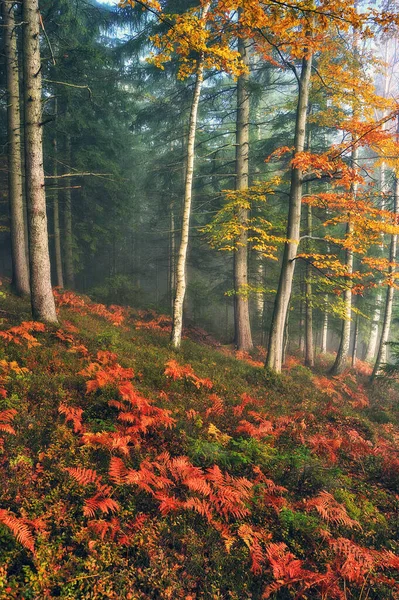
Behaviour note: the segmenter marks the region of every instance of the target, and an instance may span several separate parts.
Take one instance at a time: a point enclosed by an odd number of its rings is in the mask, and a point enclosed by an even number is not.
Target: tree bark
[[[175,295],[175,269],[176,271],[175,262],[176,245],[175,224],[175,220],[174,205],[173,200],[170,205],[170,211],[169,215],[170,219],[170,226],[169,249],[169,287],[170,305],[173,312],[173,307]]]
[[[305,296],[305,308],[306,306],[305,319],[306,324],[305,331],[305,365],[309,367],[314,367],[314,353],[313,330],[313,310],[312,299],[311,266],[307,263],[306,267]],[[307,205],[306,209],[307,223],[307,234],[312,235],[312,209],[310,205]]]
[[[58,181],[57,177],[58,173],[58,143],[56,132],[53,141],[53,150],[54,154],[53,163],[54,187],[55,187],[53,199],[53,218],[54,240],[54,252],[56,267],[56,285],[61,288],[64,288],[62,258],[61,247],[60,223],[59,204],[59,198]],[[55,100],[55,129],[57,124],[57,100]]]
[[[26,182],[29,222],[29,247],[31,296],[32,312],[35,319],[51,322],[57,322],[57,318],[54,299],[51,284],[51,276],[49,252],[43,162],[41,93],[42,89],[41,74],[40,43],[40,26],[38,0],[23,0],[23,11],[24,94],[25,110],[25,145],[26,167]]]
[[[354,334],[353,344],[352,357],[352,368],[356,368],[357,354],[358,348],[359,328],[359,315],[357,314],[356,316]]]
[[[342,325],[340,343],[336,358],[330,373],[333,375],[338,375],[342,373],[346,366],[347,359],[349,352],[351,332],[352,300],[352,289],[349,277],[353,272],[354,255],[351,249],[347,247],[346,254],[346,269],[348,276],[348,284],[344,293],[344,319]],[[358,147],[353,147],[351,160],[353,168],[356,168],[358,156]],[[351,236],[353,229],[349,215],[346,233],[348,238]],[[352,194],[356,199],[358,185],[357,183],[352,185]]]
[[[75,283],[73,253],[73,244],[72,199],[70,184],[64,191],[64,250],[65,272],[65,277],[66,287],[70,289],[74,289]],[[67,166],[72,164],[71,156],[71,142],[70,137],[68,134],[65,141],[66,159]]]
[[[327,308],[329,301],[328,295],[326,295],[325,298],[325,302],[326,308],[324,312],[323,319],[322,331],[321,342],[321,353],[326,355],[327,351],[328,327],[328,315]]]
[[[26,254],[25,223],[25,215],[23,189],[21,143],[21,120],[19,74],[19,69],[15,23],[14,8],[15,1],[11,0],[2,0],[2,8],[4,31],[4,46],[7,82],[7,119],[8,153],[8,175],[12,266],[12,284],[16,293],[20,295],[29,295],[30,291],[28,262]]]
[[[253,347],[249,310],[248,277],[248,234],[247,227],[249,212],[247,208],[240,207],[237,214],[240,230],[237,250],[234,257],[234,282],[236,301],[234,305],[235,309],[235,342],[239,351],[250,351]],[[237,84],[237,111],[236,134],[236,190],[240,192],[248,189],[249,181],[249,126],[250,100],[248,87],[249,73],[244,73],[239,76]],[[245,66],[249,69],[249,54],[247,41],[240,38],[238,42],[238,50]]]
[[[194,90],[189,121],[189,128],[187,144],[186,170],[185,177],[185,187],[181,233],[181,237],[177,260],[176,271],[176,290],[173,311],[173,315],[171,341],[174,348],[179,348],[181,343],[183,324],[183,307],[186,289],[186,268],[192,198],[195,154],[195,145],[198,111],[198,109],[204,73],[204,56],[202,53],[198,61]],[[211,3],[209,2],[203,6],[202,18],[205,19]]]
[[[379,326],[381,318],[383,299],[382,281],[380,280],[373,312],[371,319],[371,324],[368,344],[365,357],[365,361],[369,362],[373,362],[376,356],[378,339]],[[381,210],[385,210],[385,203],[384,194],[386,191],[386,165],[383,161],[380,168],[380,189],[382,194],[381,197]],[[381,243],[380,248],[381,256],[384,256],[384,235],[381,233]]]
[[[284,331],[288,307],[291,295],[295,265],[295,261],[300,235],[300,230],[302,195],[302,170],[292,166],[287,233],[287,240],[285,244],[278,288],[275,300],[274,309],[270,333],[266,366],[277,372],[281,372],[283,359],[283,353]],[[310,80],[312,63],[312,54],[306,54],[302,60],[302,68],[300,77],[295,129],[294,150],[294,156],[304,150],[309,99]]]
[[[392,234],[391,239],[389,260],[390,264],[389,271],[389,276],[391,280],[391,285],[388,285],[386,293],[384,317],[376,361],[373,370],[371,381],[379,374],[382,364],[386,362],[386,345],[389,341],[389,337],[392,317],[393,302],[394,294],[393,277],[396,271],[394,263],[396,262],[397,244],[397,234]],[[394,211],[395,215],[399,215],[399,179],[396,175],[395,179],[394,202]],[[398,120],[398,130],[399,128],[399,118]]]

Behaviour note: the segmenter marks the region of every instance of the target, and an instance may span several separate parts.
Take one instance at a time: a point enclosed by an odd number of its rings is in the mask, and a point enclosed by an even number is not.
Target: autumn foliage
[[[179,598],[270,598],[347,599],[349,591],[355,598],[365,590],[369,598],[394,598],[399,584],[399,554],[395,516],[399,505],[394,491],[399,481],[398,420],[392,404],[390,422],[378,423],[372,416],[382,410],[378,400],[369,397],[355,372],[332,378],[311,374],[292,359],[287,374],[275,379],[248,356],[236,356],[188,341],[178,357],[165,348],[163,329],[135,327],[144,317],[122,309],[99,309],[88,300],[74,295],[61,300],[65,322],[57,329],[30,324],[12,324],[1,331],[1,395],[0,414],[1,450],[0,535],[4,543],[1,550],[0,598]],[[99,338],[107,314],[124,314],[123,326],[110,324],[116,336],[110,350]]]

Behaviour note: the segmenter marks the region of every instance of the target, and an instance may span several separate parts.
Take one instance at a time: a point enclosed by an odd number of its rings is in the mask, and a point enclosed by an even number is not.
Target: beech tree
[[[303,172],[300,167],[292,166],[291,177],[287,231],[287,240],[285,244],[279,282],[276,296],[270,333],[266,366],[278,372],[281,371],[283,361],[284,335],[288,308],[291,296],[292,285],[295,267],[295,262],[300,236],[302,198],[302,178]],[[306,47],[302,61],[301,72],[298,81],[299,90],[296,116],[294,146],[294,157],[305,149],[307,115],[309,103],[309,95],[312,60],[312,52]]]

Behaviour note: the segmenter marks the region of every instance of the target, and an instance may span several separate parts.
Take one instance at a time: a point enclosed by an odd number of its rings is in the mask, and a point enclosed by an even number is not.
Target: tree
[[[247,351],[253,348],[249,311],[248,292],[248,234],[246,225],[249,217],[248,210],[243,207],[238,212],[237,218],[243,225],[234,258],[235,324],[235,342],[238,350]],[[238,46],[238,51],[247,70],[238,77],[237,88],[237,114],[236,137],[236,191],[242,191],[248,189],[249,177],[249,130],[250,108],[250,98],[248,86],[249,80],[249,42],[239,37]]]
[[[21,124],[19,70],[19,64],[17,50],[17,30],[15,24],[15,1],[2,0],[2,9],[4,28],[4,48],[6,61],[7,81],[7,121],[8,143],[8,171],[11,241],[13,275],[12,282],[16,293],[22,295],[28,295],[30,291],[28,264],[25,249],[26,245],[25,234],[24,201],[23,195],[21,143]]]
[[[185,187],[183,205],[182,227],[180,244],[177,256],[176,273],[176,288],[173,309],[173,321],[171,339],[174,347],[178,348],[181,343],[183,323],[183,306],[186,289],[186,267],[192,197],[194,167],[195,145],[198,109],[204,74],[204,60],[205,58],[204,49],[200,49],[199,55],[196,68],[194,90],[189,120],[187,144],[187,153],[185,173]],[[200,21],[202,29],[205,30],[206,19],[210,6],[210,1],[203,6],[201,14]]]
[[[275,302],[268,347],[266,366],[277,372],[281,371],[283,359],[284,339],[285,326],[291,294],[296,258],[300,235],[302,196],[302,168],[292,165],[287,232],[287,240],[285,244],[279,281]],[[298,82],[298,99],[296,116],[294,146],[294,156],[303,151],[305,146],[307,117],[309,102],[309,94],[312,63],[312,52],[306,48],[303,55],[301,72]]]
[[[51,284],[50,260],[49,255],[45,191],[44,186],[43,151],[42,92],[42,86],[40,48],[40,17],[38,0],[24,0],[23,7],[23,53],[24,75],[25,129],[26,183],[29,223],[29,247],[31,299],[33,318],[49,322],[57,322],[57,318]]]

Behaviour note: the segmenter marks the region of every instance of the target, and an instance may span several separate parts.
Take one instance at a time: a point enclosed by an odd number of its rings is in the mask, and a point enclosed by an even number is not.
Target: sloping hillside
[[[278,377],[266,371],[258,361],[206,343],[207,336],[195,330],[177,354],[169,348],[169,318],[117,307],[106,307],[70,293],[58,294],[60,328],[29,322],[28,305],[5,290],[0,339],[0,425],[2,441],[0,479],[0,599],[235,599],[286,598],[380,600],[399,597],[399,447],[398,394],[380,382],[370,399],[361,384],[362,374],[347,373],[334,380],[311,372],[291,359],[288,371]]]

